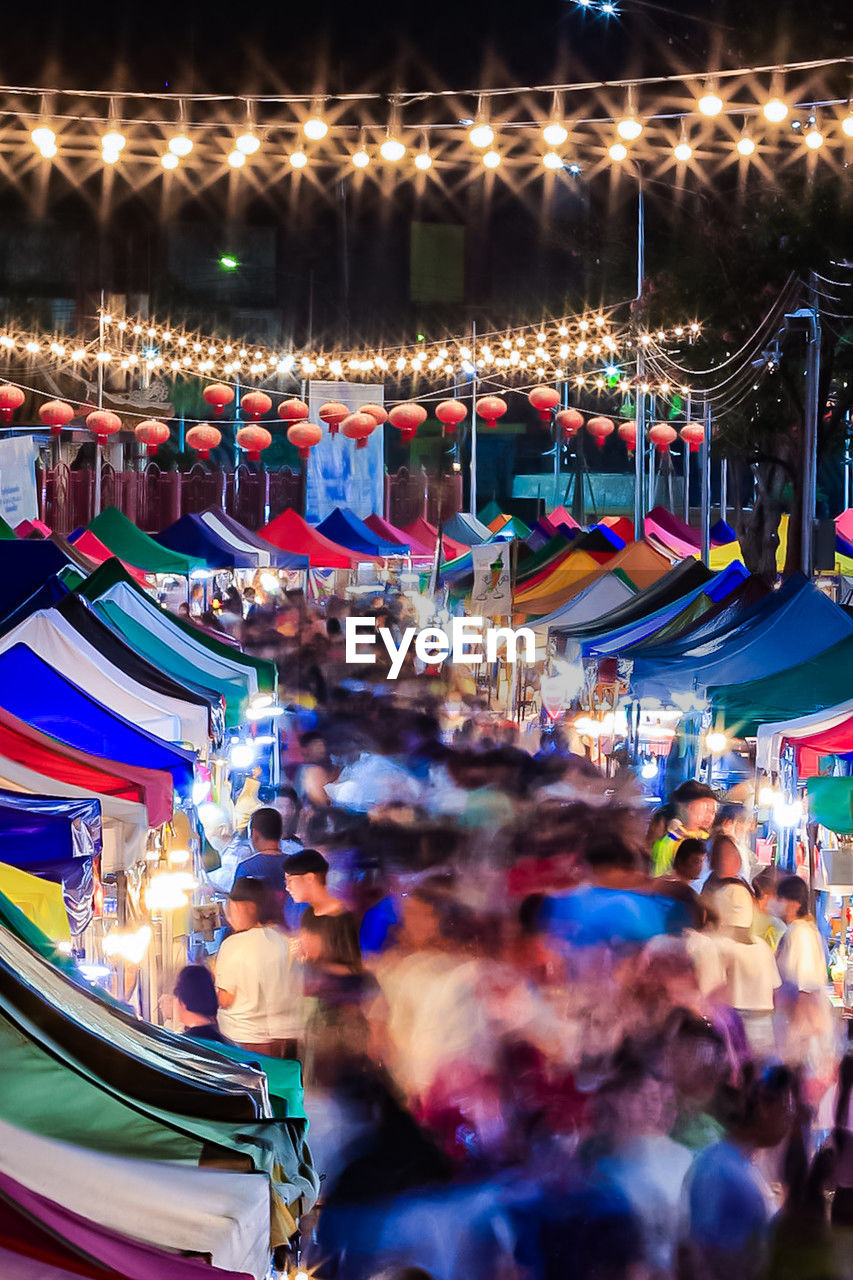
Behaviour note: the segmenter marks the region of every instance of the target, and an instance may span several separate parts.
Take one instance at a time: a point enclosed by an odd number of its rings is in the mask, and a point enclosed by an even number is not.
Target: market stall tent
[[[356,553],[331,541],[312,527],[293,510],[287,509],[259,531],[261,536],[276,547],[307,557],[312,568],[340,569],[354,569],[361,563],[373,561],[373,557]]]
[[[414,560],[431,560],[434,556],[434,539],[432,549],[427,545],[407,536],[404,530],[397,527],[378,515],[373,514],[367,517],[364,522],[372,532],[385,541],[391,543],[396,543],[400,548],[408,547],[410,556]]]
[[[634,596],[599,620],[571,628],[552,626],[554,633],[568,635],[582,642],[591,642],[601,638],[608,632],[633,624],[676,602],[683,602],[686,597],[691,597],[709,581],[711,575],[706,568],[695,560],[685,560],[673,567],[662,557],[658,557],[657,577],[644,585],[633,577],[625,565],[635,563],[637,576],[650,577],[647,565],[648,557],[658,555],[646,544],[630,544],[619,557],[621,573],[627,573],[639,589]],[[628,559],[628,552],[634,553],[636,560]]]
[[[215,508],[211,508],[201,513],[201,518],[208,527],[231,544],[238,550],[252,552],[257,558],[257,566],[300,571],[308,569],[308,557],[278,548],[249,530],[223,511]]]
[[[19,908],[28,919],[50,938],[57,942],[70,940],[71,932],[63,898],[62,886],[15,867],[0,863],[0,892]]]
[[[242,568],[256,568],[258,564],[257,554],[237,548],[221,536],[196,514],[189,514],[183,516],[154,536],[154,541],[170,551],[197,559],[208,569],[215,570]]]
[[[414,540],[429,549],[431,555],[434,555],[438,532],[437,528],[422,517],[418,518],[402,528],[406,537]],[[453,539],[447,532],[446,524],[442,529],[442,545],[441,550],[442,558],[452,559],[464,554],[469,550],[469,544]]]
[[[14,538],[4,544],[0,580],[0,617],[5,617],[12,613],[41,588],[50,577],[57,574],[69,563],[67,557],[49,540],[22,540]]]
[[[116,507],[107,507],[86,526],[110,549],[117,558],[149,573],[187,576],[195,569],[204,569],[204,562],[197,557],[175,553],[163,547],[137,527]],[[71,534],[71,541],[75,541],[75,535]]]
[[[491,530],[474,516],[463,512],[459,512],[443,523],[443,531],[454,541],[468,546],[477,545],[491,540],[492,536]]]
[[[336,507],[327,517],[316,526],[318,532],[333,542],[346,547],[355,552],[364,553],[371,557],[383,557],[409,555],[409,547],[401,548],[398,543],[379,537],[367,524],[346,508]]]
[[[826,754],[853,752],[853,699],[835,706],[795,718],[760,725],[757,731],[756,754],[756,768],[766,774],[778,772],[783,749],[788,743],[796,749],[798,756],[803,749],[810,749],[815,755]]]
[[[568,604],[545,616],[536,618],[533,624],[535,630],[548,630],[553,626],[563,626],[568,627],[593,622],[636,595],[636,589],[616,574],[607,573],[595,580],[571,599]]]

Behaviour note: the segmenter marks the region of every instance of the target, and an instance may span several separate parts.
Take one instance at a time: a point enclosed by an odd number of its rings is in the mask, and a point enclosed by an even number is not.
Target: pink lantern
[[[542,385],[533,388],[528,394],[529,403],[537,412],[540,419],[547,424],[550,420],[551,414],[560,403],[560,393],[554,388]]]
[[[266,393],[259,391],[250,391],[242,397],[240,408],[253,423],[258,420],[272,409],[272,400]]]
[[[0,421],[7,423],[11,422],[14,412],[21,407],[25,399],[25,394],[20,388],[12,384],[7,383],[0,385]]]
[[[299,457],[304,461],[308,459],[312,448],[321,442],[323,434],[322,429],[319,425],[308,422],[296,422],[287,429],[287,437],[289,442],[298,449]]]
[[[62,429],[70,423],[76,414],[73,407],[65,401],[53,400],[41,405],[38,411],[41,422],[45,425],[50,427],[52,435],[59,436]]]
[[[455,432],[458,426],[466,419],[468,410],[466,405],[456,399],[450,399],[441,402],[436,406],[435,413],[436,418],[451,432]]]
[[[476,412],[484,421],[486,427],[491,429],[495,428],[498,419],[505,415],[508,407],[505,400],[496,396],[487,396],[476,400]]]
[[[341,425],[342,433],[348,438],[356,441],[356,449],[365,449],[369,437],[376,429],[378,424],[372,414],[361,412],[348,415]]]
[[[705,433],[703,425],[697,422],[687,422],[681,429],[680,433],[681,437],[688,445],[690,453],[695,453],[699,451],[704,441]]]
[[[272,434],[264,428],[259,426],[247,426],[238,431],[236,437],[237,445],[247,451],[249,461],[259,461],[261,452],[272,444]]]
[[[200,460],[205,461],[209,460],[210,452],[220,445],[222,437],[221,432],[216,428],[204,422],[191,428],[186,435],[186,445],[198,453]]]
[[[419,428],[427,418],[427,410],[422,406],[414,402],[405,402],[392,407],[388,419],[394,427],[400,430],[403,442],[411,441]]]
[[[668,424],[664,423],[657,423],[650,428],[649,433],[649,439],[655,446],[658,452],[662,454],[668,453],[671,445],[677,438],[678,434],[676,430]]]
[[[364,414],[368,414],[375,419],[377,426],[384,424],[388,419],[388,413],[383,406],[373,403],[367,403],[359,407],[358,412]]]
[[[559,411],[556,415],[555,421],[562,431],[565,439],[567,441],[575,435],[578,431],[582,429],[585,420],[583,414],[577,409],[572,408]]]
[[[329,433],[333,435],[338,433],[341,423],[350,413],[349,408],[340,402],[326,402],[319,408],[318,415],[321,420],[327,424]]]
[[[122,423],[117,414],[107,410],[95,410],[86,417],[86,424],[96,437],[97,444],[101,446],[105,444],[108,437],[116,433],[122,429]]]
[[[137,440],[146,445],[146,451],[149,456],[156,456],[159,445],[167,442],[170,437],[170,429],[165,423],[155,420],[145,420],[137,425],[133,430]]]
[[[612,420],[606,417],[597,416],[590,419],[586,425],[588,431],[593,437],[599,449],[603,449],[605,443],[607,439],[615,430],[615,425]]]
[[[309,416],[309,407],[304,401],[298,398],[290,398],[279,403],[277,410],[278,415],[281,420],[288,423],[292,423],[307,420]]]
[[[623,440],[629,453],[634,453],[636,448],[637,434],[637,424],[636,420],[629,420],[621,424],[618,428],[618,437]]]

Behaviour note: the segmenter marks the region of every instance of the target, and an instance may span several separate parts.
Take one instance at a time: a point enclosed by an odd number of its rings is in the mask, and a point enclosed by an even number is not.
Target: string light
[[[763,113],[768,122],[776,124],[782,123],[786,118],[789,112],[787,104],[780,97],[774,97],[765,102],[763,109]]]
[[[235,144],[236,149],[246,157],[256,154],[261,145],[260,141],[252,131],[248,131],[236,137]]]
[[[427,149],[415,154],[413,163],[419,171],[424,172],[430,169],[433,163],[432,157]]]
[[[191,154],[194,145],[192,139],[184,134],[179,134],[169,139],[168,148],[170,153],[179,158],[184,158]]]
[[[697,102],[698,109],[702,115],[711,118],[715,117],[721,113],[724,104],[722,98],[712,88],[708,87]]]
[[[56,136],[53,130],[49,127],[44,125],[36,128],[31,132],[31,139],[36,148],[44,158],[52,158],[57,155]]]
[[[673,150],[673,154],[676,160],[680,163],[685,163],[690,160],[693,154],[693,150],[686,138],[682,138]]]
[[[246,154],[243,150],[235,149],[229,153],[227,158],[229,165],[233,168],[240,168],[246,164]]]
[[[619,163],[624,161],[628,155],[628,151],[624,143],[618,142],[611,145],[609,149],[609,157],[615,162]]]
[[[170,151],[166,151],[161,158],[161,165],[166,170],[174,170],[178,168],[179,164],[179,159],[178,155]]]
[[[305,135],[310,141],[321,141],[326,137],[329,131],[328,123],[320,115],[314,115],[305,120],[302,127]]]
[[[847,115],[841,120],[841,128],[846,137],[853,137],[853,111],[849,110]]]
[[[351,155],[352,164],[359,169],[364,169],[370,164],[370,156],[363,147]]]
[[[618,122],[616,127],[618,135],[625,141],[635,141],[642,135],[644,126],[635,116],[630,115],[623,118]]]
[[[542,132],[545,143],[550,147],[555,148],[564,144],[568,137],[568,131],[562,122],[555,120],[545,125]]]
[[[291,153],[289,157],[289,162],[292,167],[296,169],[301,169],[305,168],[308,162],[308,158],[306,154],[300,150]]]
[[[824,144],[825,139],[823,134],[814,122],[804,137],[804,141],[807,147],[813,151],[820,149]]]
[[[738,153],[744,157],[749,157],[755,152],[756,144],[748,134],[744,133],[738,139],[736,146]]]
[[[488,150],[482,157],[482,163],[487,169],[494,170],[500,166],[501,162],[501,156],[496,150]]]
[[[380,147],[380,155],[387,161],[393,163],[397,163],[405,156],[406,148],[403,143],[393,136],[388,136],[382,143]]]
[[[561,169],[565,166],[562,158],[556,151],[549,151],[543,155],[542,162],[545,168],[552,171],[556,171]]]
[[[494,131],[488,123],[481,121],[473,126],[468,133],[468,137],[472,145],[478,149],[485,149],[491,146],[495,136]]]

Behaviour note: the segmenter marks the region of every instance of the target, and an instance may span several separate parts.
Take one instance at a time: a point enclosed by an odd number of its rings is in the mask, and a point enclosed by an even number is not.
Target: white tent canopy
[[[765,773],[778,772],[783,741],[807,737],[835,727],[853,716],[853,699],[834,706],[787,721],[776,721],[759,726],[757,737],[756,766]]]
[[[636,595],[636,591],[615,574],[607,573],[598,578],[564,605],[551,613],[538,619],[532,624],[535,630],[546,630],[552,627],[570,627],[588,623],[602,617]]]

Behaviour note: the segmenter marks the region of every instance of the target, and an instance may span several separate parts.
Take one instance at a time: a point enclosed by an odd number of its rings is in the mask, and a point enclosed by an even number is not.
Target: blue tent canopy
[[[5,634],[34,613],[42,609],[50,608],[62,601],[70,594],[70,590],[57,575],[52,575],[49,579],[7,616],[0,618],[0,634]]]
[[[632,678],[635,693],[665,698],[675,691],[704,689],[713,684],[737,684],[781,671],[814,656],[841,640],[853,636],[853,618],[800,575],[796,575],[728,630],[688,646],[678,658],[666,661],[646,655],[635,661]]]
[[[358,517],[349,509],[336,507],[325,519],[316,526],[318,532],[330,540],[353,551],[372,556],[386,557],[408,555],[409,547],[389,542],[376,534]]]
[[[176,789],[185,793],[193,781],[195,753],[169,745],[110,711],[55,671],[24,644],[18,643],[0,655],[0,706],[27,723],[69,746],[118,763],[170,772]]]
[[[736,532],[725,520],[721,519],[711,526],[709,533],[711,541],[720,545],[725,545],[737,540]]]
[[[16,540],[4,540],[2,558],[2,574],[0,578],[0,617],[6,617],[32,596],[51,576],[56,574],[69,563],[68,559],[54,543],[48,540]]]
[[[456,542],[469,546],[476,545],[491,541],[493,537],[492,531],[475,517],[463,512],[458,512],[442,524],[442,533]]]
[[[243,551],[225,541],[196,514],[189,514],[182,517],[154,536],[155,540],[164,547],[180,554],[192,556],[203,560],[208,569],[217,570],[239,568],[257,568],[258,557],[249,551]]]
[[[101,850],[101,811],[98,799],[37,796],[0,789],[0,861],[27,871],[38,864],[100,855]]]
[[[276,546],[249,530],[235,519],[219,508],[209,508],[201,514],[201,520],[215,531],[224,530],[230,537],[229,544],[236,543],[238,548],[248,546],[257,548],[261,555],[258,564],[263,565],[268,564],[274,568],[297,570],[307,570],[309,566],[309,557],[285,550]]]

